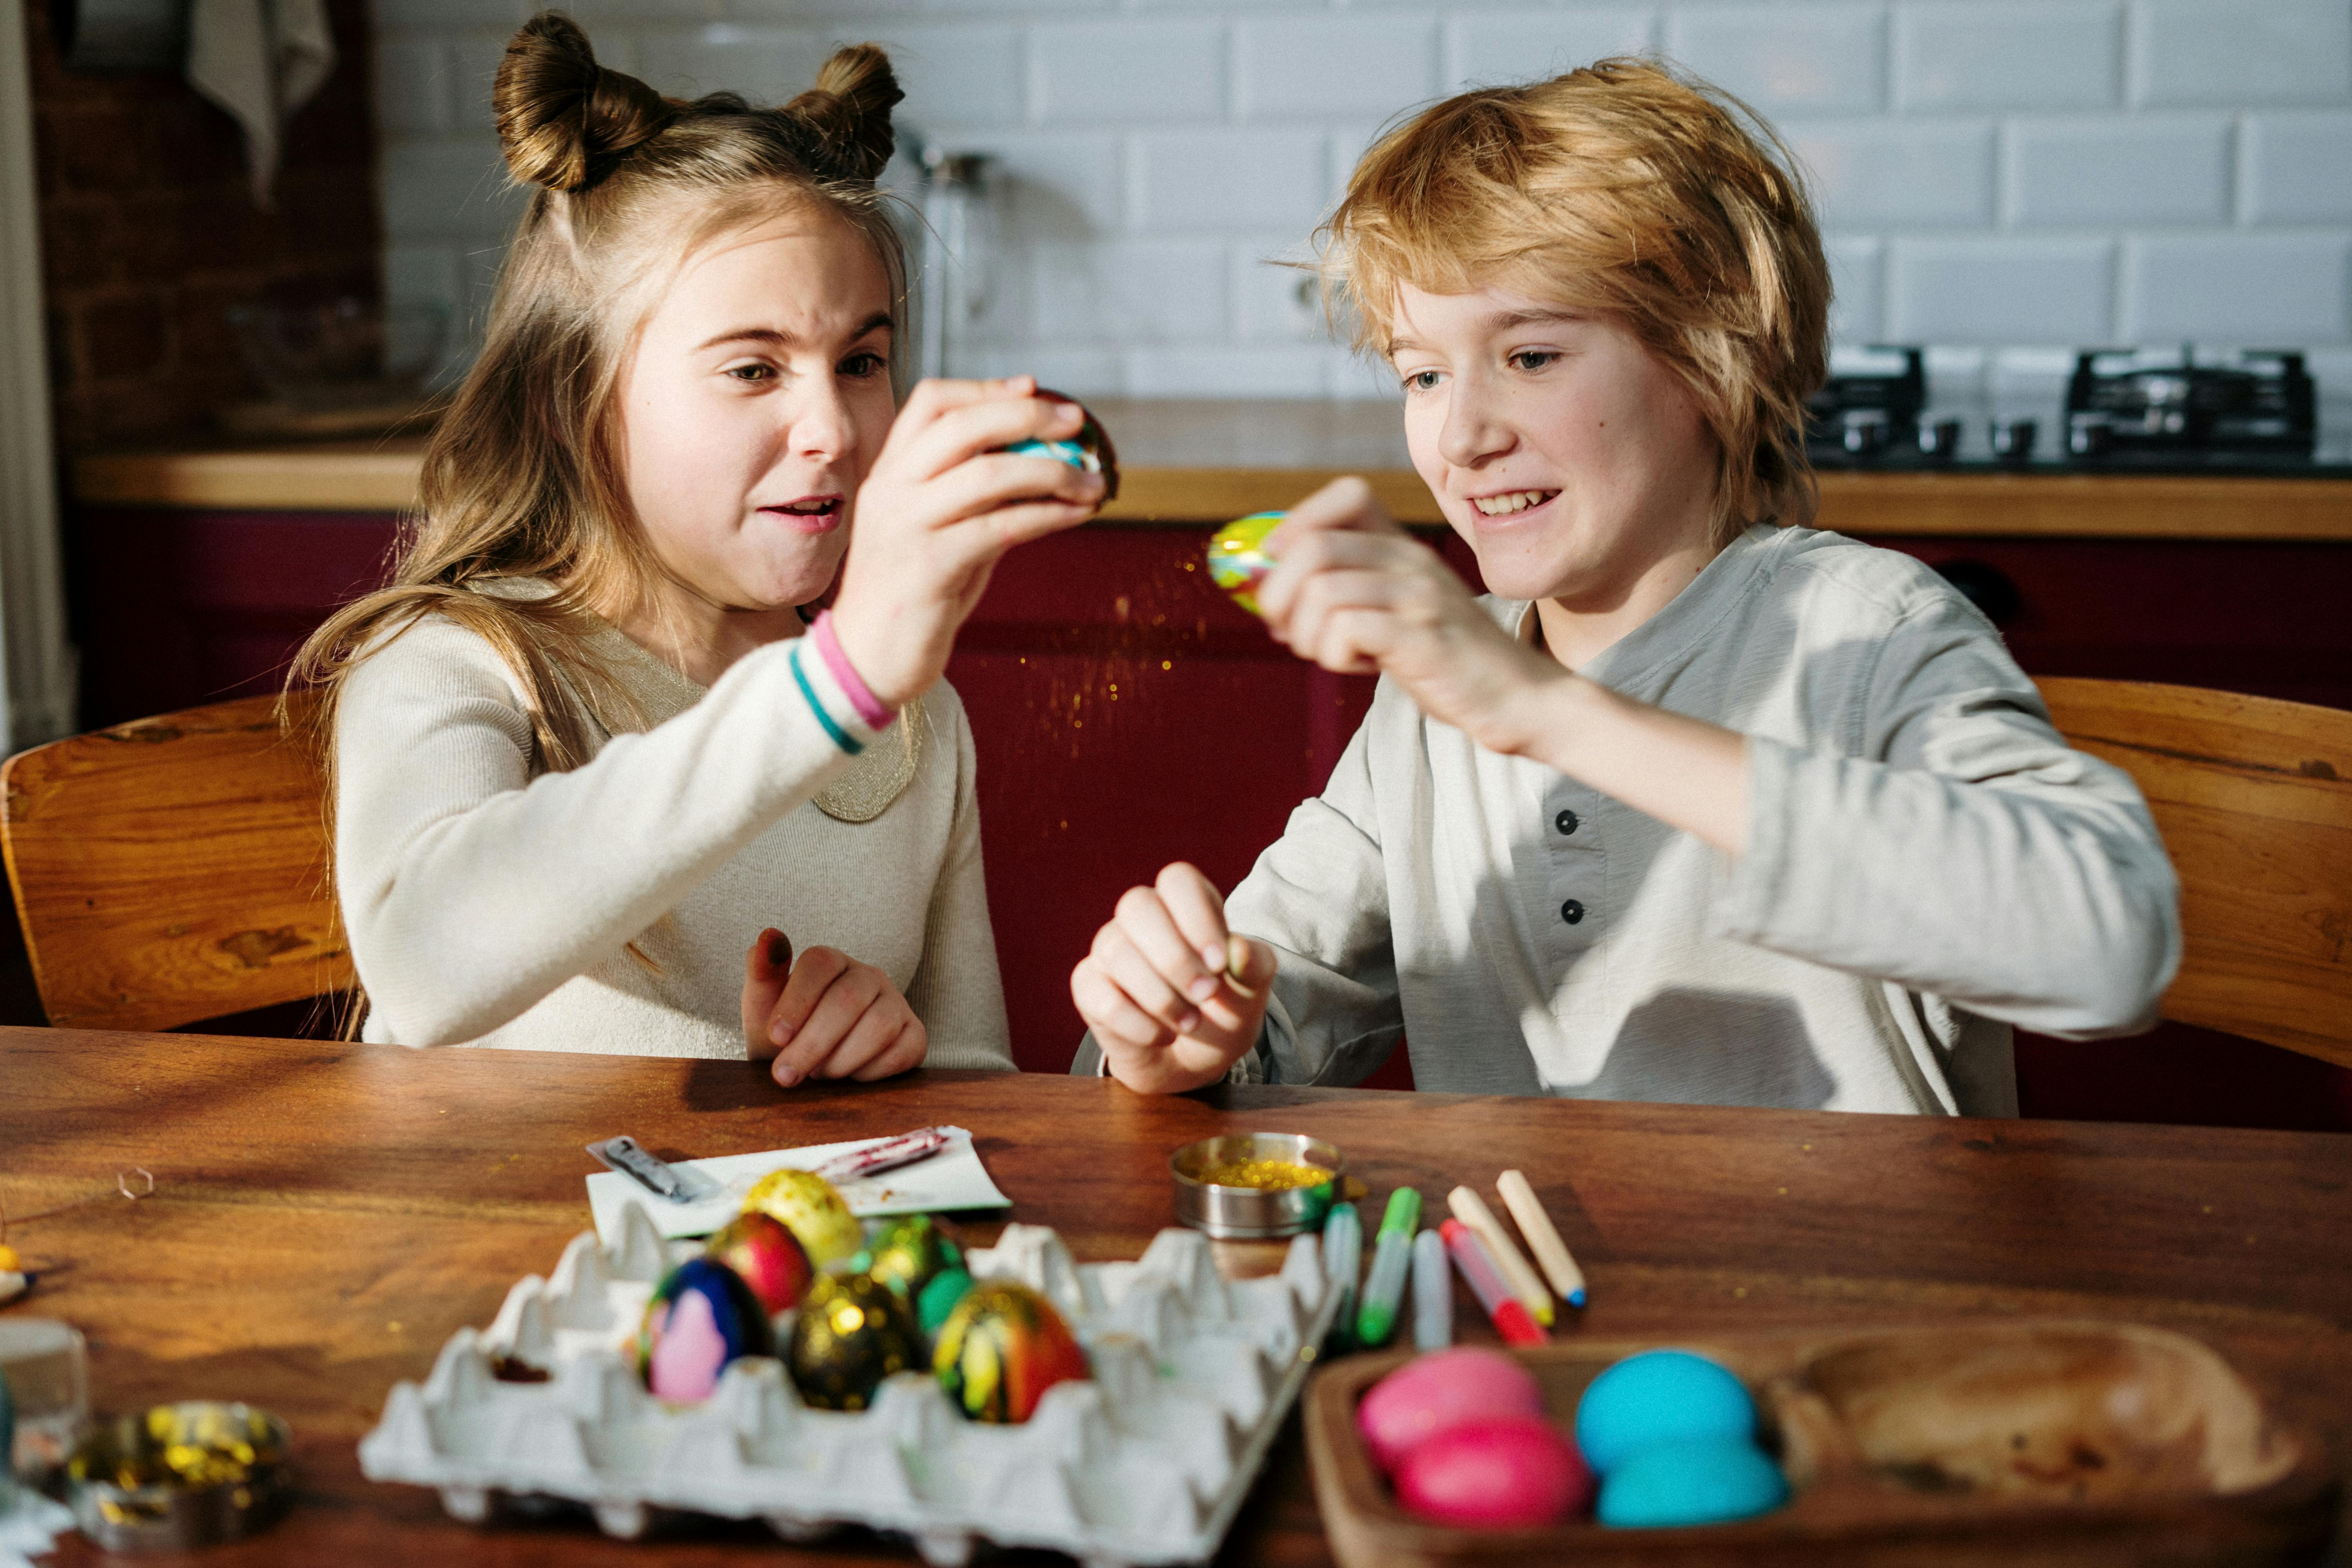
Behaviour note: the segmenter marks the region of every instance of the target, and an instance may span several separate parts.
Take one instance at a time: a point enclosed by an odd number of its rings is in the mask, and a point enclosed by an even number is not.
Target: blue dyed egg
[[[1688,1352],[1662,1349],[1633,1355],[1607,1368],[1588,1386],[1579,1405],[1575,1423],[1576,1440],[1592,1471],[1605,1477],[1638,1450],[1658,1443],[1708,1438],[1751,1439],[1758,1415],[1752,1397],[1737,1376],[1714,1361]]]
[[[1595,1517],[1604,1526],[1632,1528],[1693,1526],[1741,1520],[1775,1510],[1788,1501],[1789,1489],[1780,1468],[1748,1439],[1718,1436],[1654,1444],[1628,1456],[1601,1483]]]
[[[673,1404],[698,1403],[710,1396],[726,1364],[740,1356],[772,1354],[774,1347],[767,1313],[749,1286],[732,1269],[710,1258],[698,1258],[679,1265],[662,1279],[649,1302],[635,1344],[636,1367],[656,1397]]]

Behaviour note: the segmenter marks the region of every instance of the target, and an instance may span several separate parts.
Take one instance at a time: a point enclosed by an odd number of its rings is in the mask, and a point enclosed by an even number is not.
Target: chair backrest
[[[2049,679],[2038,682],[2057,727],[2072,745],[2128,770],[2146,796],[2182,882],[2183,963],[2161,1005],[2165,1017],[2226,1031],[2352,1067],[2352,712],[2200,689],[2093,679]]]
[[[159,1029],[326,994],[349,986],[352,973],[329,878],[323,780],[310,747],[280,731],[272,699],[258,698],[184,710],[50,743],[13,756],[0,771],[0,839],[43,1006],[52,1025],[87,1028]]]

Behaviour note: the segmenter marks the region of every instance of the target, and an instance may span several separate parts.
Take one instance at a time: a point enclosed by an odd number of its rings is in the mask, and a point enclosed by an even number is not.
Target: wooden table
[[[1131,1257],[1171,1217],[1164,1160],[1177,1144],[1227,1129],[1300,1130],[1338,1142],[1374,1194],[1410,1182],[1431,1198],[1516,1164],[1529,1173],[1590,1276],[1593,1302],[1580,1332],[1671,1336],[1794,1323],[1919,1321],[1997,1314],[2119,1316],[2182,1328],[2222,1347],[2290,1419],[2313,1424],[2343,1453],[2352,1412],[2352,1137],[2196,1129],[1916,1118],[1291,1089],[1234,1089],[1155,1101],[1095,1079],[929,1072],[883,1085],[784,1092],[740,1064],[16,1028],[0,1031],[0,1187],[16,1244],[45,1278],[13,1313],[64,1318],[90,1337],[94,1403],[107,1410],[189,1396],[246,1398],[292,1422],[303,1490],[294,1515],[256,1541],[204,1553],[203,1563],[702,1564],[751,1560],[915,1563],[911,1551],[866,1535],[794,1555],[755,1527],[698,1526],[632,1546],[603,1540],[578,1516],[476,1531],[446,1520],[432,1492],[362,1481],[353,1451],[395,1380],[422,1377],[455,1328],[487,1323],[515,1279],[547,1269],[587,1220],[584,1142],[625,1130],[669,1157],[745,1152],[955,1122],[969,1127],[1018,1219],[1056,1226],[1081,1260]],[[1225,1562],[1328,1562],[1294,1434],[1236,1527]],[[115,1184],[133,1166],[153,1172],[154,1195],[127,1202]],[[51,1563],[99,1560],[77,1537]]]

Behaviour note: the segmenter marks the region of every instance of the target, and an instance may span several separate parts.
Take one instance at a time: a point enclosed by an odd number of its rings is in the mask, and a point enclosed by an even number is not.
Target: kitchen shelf
[[[1820,526],[1859,535],[2352,542],[2352,477],[2333,470],[2321,477],[1953,471],[1823,471]],[[1120,447],[1122,493],[1102,514],[1102,524],[1200,524],[1287,506],[1341,473],[1362,474],[1401,521],[1427,525],[1443,521],[1433,500],[1406,461],[1397,410],[1391,403],[1099,400],[1092,405]],[[72,462],[73,495],[86,506],[228,510],[396,512],[414,507],[425,442],[420,435],[369,441],[202,447],[84,455]]]

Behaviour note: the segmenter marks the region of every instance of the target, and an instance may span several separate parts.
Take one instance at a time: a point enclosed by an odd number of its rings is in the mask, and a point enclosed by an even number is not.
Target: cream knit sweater
[[[983,885],[971,732],[959,700],[943,681],[880,735],[864,725],[812,647],[793,669],[791,641],[750,653],[706,690],[613,630],[594,647],[648,715],[649,729],[604,735],[593,760],[569,773],[541,771],[520,686],[488,644],[449,621],[430,616],[374,650],[349,677],[337,721],[337,883],[354,961],[372,1004],[363,1036],[373,1041],[745,1059],[739,1005],[747,946],[764,925],[782,929],[799,950],[826,944],[885,970],[928,1026],[929,1066],[1010,1068],[1009,1037]],[[862,825],[834,819],[811,802],[855,771],[899,768],[910,720],[927,731],[914,776],[888,809]],[[854,760],[826,733],[798,679],[866,751]]]

